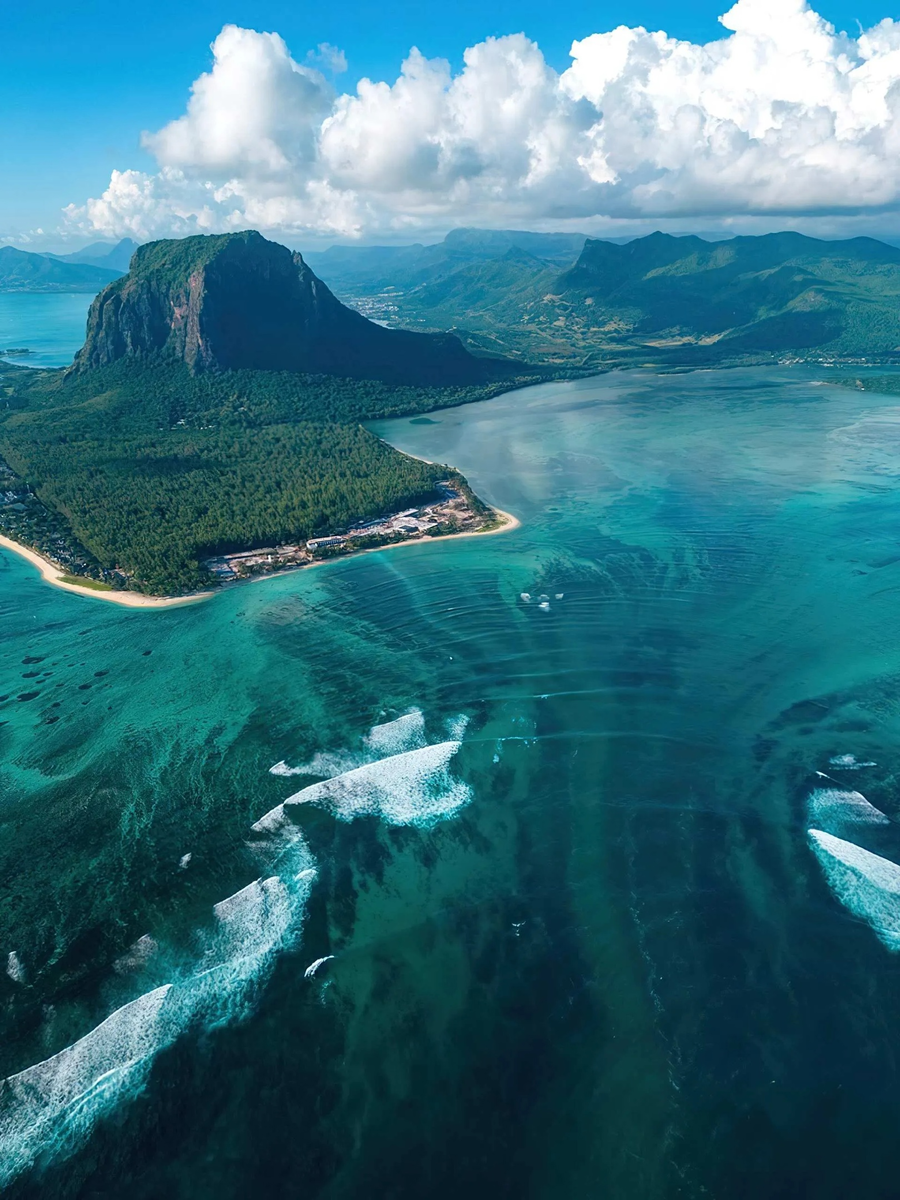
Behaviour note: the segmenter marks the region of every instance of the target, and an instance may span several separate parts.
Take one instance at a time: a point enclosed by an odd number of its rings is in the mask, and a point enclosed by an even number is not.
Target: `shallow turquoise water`
[[[772,369],[669,376],[629,374],[531,389],[475,406],[375,427],[400,448],[460,467],[482,495],[523,519],[515,533],[391,550],[231,590],[200,607],[142,614],[53,591],[13,555],[0,555],[1,951],[13,955],[1,986],[0,1074],[42,1066],[0,1090],[0,1163],[9,1196],[291,1196],[727,1197],[896,1195],[898,1098],[900,891],[884,862],[900,862],[897,788],[900,408],[894,399],[821,385],[810,371]],[[811,823],[850,846],[851,865],[809,841]],[[830,763],[847,754],[874,767]],[[855,790],[891,820],[870,815]]]
[[[10,361],[33,367],[59,367],[69,365],[84,341],[87,316],[93,295],[79,294],[0,293],[0,352],[12,348],[30,350],[29,356],[14,356]]]

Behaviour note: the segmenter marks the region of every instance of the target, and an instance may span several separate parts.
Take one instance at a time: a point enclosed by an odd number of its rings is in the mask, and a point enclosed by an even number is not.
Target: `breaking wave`
[[[283,760],[270,768],[269,774],[285,777],[304,775],[330,779],[374,760],[426,745],[424,714],[416,707],[394,720],[374,725],[363,739],[360,750],[330,751],[318,752],[307,762],[292,768]]]
[[[416,707],[401,716],[389,722],[373,726],[364,741],[366,747],[374,757],[381,758],[424,747],[426,743],[424,714]]]
[[[214,906],[212,927],[195,933],[193,958],[169,980],[117,1009],[83,1037],[51,1057],[0,1081],[0,1187],[31,1167],[71,1154],[88,1139],[97,1121],[138,1095],[146,1084],[156,1056],[191,1028],[209,1030],[248,1017],[279,953],[296,944],[317,870],[300,828],[286,818],[286,811],[305,803],[321,804],[345,822],[364,814],[375,814],[391,824],[429,826],[455,812],[472,799],[470,787],[450,774],[449,764],[459,749],[467,718],[461,715],[447,723],[453,739],[432,745],[426,744],[424,715],[414,708],[397,719],[373,726],[355,751],[319,755],[297,768],[282,762],[269,769],[274,776],[317,775],[322,781],[302,789],[254,824],[253,832],[268,835],[253,845],[270,872]],[[147,934],[114,963],[115,974],[139,976],[149,963],[158,961],[160,946]],[[19,970],[17,956],[10,954],[7,970],[14,979]],[[332,956],[328,955],[306,968],[309,978]]]
[[[452,740],[411,750],[369,763],[303,789],[266,814],[252,827],[256,833],[274,833],[284,826],[291,808],[304,804],[318,804],[330,811],[340,820],[349,821],[364,815],[376,815],[393,825],[429,826],[447,817],[469,802],[473,794],[467,784],[451,776],[448,765],[462,743]]]
[[[429,826],[453,814],[471,799],[470,787],[451,776],[447,765],[459,749],[469,718],[463,714],[447,719],[448,740],[434,744],[426,743],[424,714],[415,707],[397,719],[374,726],[362,740],[363,753],[342,752],[317,755],[306,767],[288,768],[282,762],[269,770],[277,774],[318,774],[324,778],[289,797],[258,820],[251,828],[254,833],[284,838],[291,827],[289,812],[292,807],[308,803],[319,804],[346,822],[363,815],[376,815],[393,825]],[[312,766],[342,766],[341,771],[311,770]]]
[[[40,1159],[46,1161],[76,1149],[86,1139],[96,1120],[142,1089],[155,1053],[171,1042],[171,1019],[166,1007],[173,985],[164,985],[119,1008],[83,1038],[48,1059],[0,1082],[0,1180],[3,1184]]]
[[[169,983],[145,993],[115,1011],[81,1039],[52,1056],[0,1082],[0,1184],[4,1184],[27,1168],[70,1154],[86,1141],[98,1120],[141,1093],[157,1055],[191,1027],[211,1029],[246,1017],[278,954],[293,944],[299,933],[315,871],[307,848],[296,843],[295,874],[258,880],[214,906],[212,928],[197,935],[198,953],[192,967]]]
[[[867,922],[885,946],[892,951],[900,951],[900,867],[888,860],[849,842],[818,829],[809,829],[808,834],[811,845],[822,867],[830,887],[839,900],[851,913]]]
[[[835,768],[846,770],[857,770],[863,768],[873,767],[877,765],[874,761],[863,761],[857,760],[853,754],[842,754],[834,756],[829,759],[829,765]]]
[[[812,824],[832,834],[840,834],[854,826],[871,825],[885,826],[890,823],[887,817],[867,800],[860,792],[835,788],[817,788],[811,794],[808,802],[809,816]]]

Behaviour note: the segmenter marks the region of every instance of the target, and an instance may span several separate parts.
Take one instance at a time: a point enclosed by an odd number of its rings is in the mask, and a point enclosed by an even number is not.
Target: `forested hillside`
[[[358,424],[362,419],[422,411],[487,396],[509,384],[469,388],[413,388],[320,376],[254,371],[191,374],[184,363],[156,362],[139,366],[122,359],[111,366],[84,373],[36,372],[10,367],[0,370],[0,382],[6,407],[0,408],[0,454],[46,505],[66,518],[75,540],[106,570],[121,567],[135,589],[161,595],[190,591],[211,582],[199,560],[214,553],[301,539],[341,529],[358,520],[425,500],[446,470],[400,455]]]
[[[536,249],[498,247],[490,259],[461,263],[428,278],[413,278],[380,297],[385,318],[410,326],[456,330],[467,344],[533,361],[597,367],[648,361],[695,365],[776,357],[891,356],[900,349],[900,250],[871,238],[826,242],[791,232],[710,242],[697,237],[654,234],[622,244],[589,238],[577,258],[563,269]]]

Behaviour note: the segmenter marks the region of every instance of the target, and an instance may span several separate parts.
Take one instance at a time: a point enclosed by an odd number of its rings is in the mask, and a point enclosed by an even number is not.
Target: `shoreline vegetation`
[[[203,564],[208,557],[317,539],[431,502],[436,484],[447,478],[448,468],[425,464],[391,447],[365,426],[368,421],[410,416],[492,396],[536,381],[519,377],[475,387],[402,387],[374,381],[262,371],[229,371],[192,375],[186,365],[155,359],[136,364],[124,361],[78,374],[0,366],[0,532],[62,565],[68,573],[154,597],[177,597],[205,591],[214,581]]]
[[[132,591],[115,589],[91,579],[80,579],[67,573],[63,568],[35,550],[0,534],[0,548],[19,555],[38,569],[43,581],[73,594],[114,603],[125,607],[158,609],[180,607],[201,603],[214,597],[229,588],[246,583],[255,583],[361,555],[381,552],[399,547],[446,540],[488,536],[514,531],[521,526],[521,521],[512,514],[491,506],[489,510],[495,519],[486,527],[474,530],[462,530],[431,535],[422,534],[379,546],[347,550],[338,555],[297,564],[277,571],[224,582],[214,590],[206,590],[181,596],[165,597],[152,596]]]

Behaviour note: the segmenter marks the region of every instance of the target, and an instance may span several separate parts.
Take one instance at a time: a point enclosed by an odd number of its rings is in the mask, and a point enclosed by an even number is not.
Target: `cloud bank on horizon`
[[[296,62],[280,36],[227,25],[214,41],[212,68],[194,82],[184,115],[142,140],[158,163],[158,171],[116,170],[102,195],[65,210],[70,226],[109,236],[155,237],[246,228],[341,237],[414,234],[455,224],[552,226],[574,221],[816,216],[863,217],[900,211],[900,22],[889,18],[854,37],[838,32],[803,0],[739,0],[720,20],[729,34],[704,46],[625,26],[572,43],[572,65],[560,75],[547,64],[538,45],[521,34],[488,39],[466,50],[463,69],[455,76],[445,60],[428,60],[413,48],[394,84],[361,80],[354,94],[340,94],[313,62],[343,65],[338,49]]]

